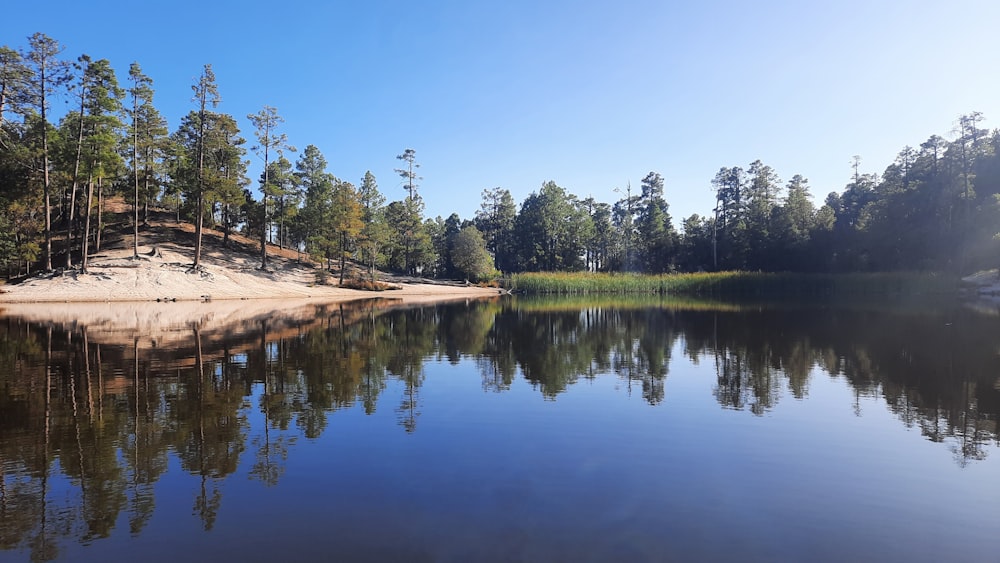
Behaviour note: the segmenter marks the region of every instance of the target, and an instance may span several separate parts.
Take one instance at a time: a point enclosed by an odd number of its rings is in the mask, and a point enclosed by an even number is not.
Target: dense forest
[[[812,272],[935,271],[962,274],[995,266],[1000,259],[1000,131],[982,129],[983,116],[978,111],[961,116],[947,138],[934,134],[915,147],[904,146],[881,175],[862,173],[858,156],[848,185],[815,204],[806,177],[796,174],[786,181],[762,161],[722,167],[709,182],[716,194],[715,208],[683,219],[678,230],[670,217],[663,176],[650,171],[638,186],[615,190],[622,198],[610,203],[581,198],[549,180],[518,205],[507,188],[483,189],[481,206],[474,217],[425,218],[416,150],[406,149],[397,157],[407,196],[388,203],[370,171],[355,184],[331,174],[321,150],[309,144],[299,153],[281,131],[282,117],[269,105],[247,117],[254,127],[250,148],[233,115],[218,112],[219,90],[211,65],[205,65],[194,86],[192,107],[172,131],[154,104],[153,80],[134,62],[122,84],[107,59],[67,58],[59,42],[38,32],[20,49],[0,45],[0,265],[9,277],[66,268],[86,272],[88,257],[100,249],[102,233],[109,221],[104,205],[110,196],[123,197],[132,207],[125,228],[135,239],[154,211],[169,210],[175,219],[195,224],[194,267],[200,265],[202,233],[207,227],[222,232],[225,244],[234,232],[260,240],[261,268],[268,268],[268,245],[302,249],[328,265],[348,259],[364,264],[374,276],[376,268],[426,276],[484,278],[502,271],[629,271],[653,273],[680,271],[747,270]],[[264,162],[256,187],[248,176],[248,149]],[[56,97],[67,100],[70,109],[54,122],[50,105]]]

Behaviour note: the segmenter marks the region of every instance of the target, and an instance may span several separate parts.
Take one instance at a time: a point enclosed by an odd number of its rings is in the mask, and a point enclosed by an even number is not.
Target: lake
[[[828,304],[711,303],[651,298],[595,299],[506,298],[419,306],[384,300],[262,308],[257,302],[187,313],[180,304],[100,305],[48,317],[9,310],[0,322],[0,560],[122,560],[569,561],[760,560],[997,561],[1000,555],[1000,315],[955,304],[870,303]]]

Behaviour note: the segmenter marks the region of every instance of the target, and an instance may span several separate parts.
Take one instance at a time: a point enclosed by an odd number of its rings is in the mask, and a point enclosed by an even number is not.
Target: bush
[[[369,291],[378,291],[397,290],[402,288],[400,286],[396,286],[381,282],[358,278],[347,278],[340,287],[350,289]]]
[[[324,268],[316,269],[315,276],[315,285],[327,285],[329,280],[330,274],[328,270]]]

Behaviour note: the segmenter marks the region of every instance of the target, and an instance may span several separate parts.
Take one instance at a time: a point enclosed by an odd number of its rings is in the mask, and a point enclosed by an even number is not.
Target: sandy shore
[[[396,284],[400,289],[382,292],[373,292],[339,288],[335,285],[319,285],[315,283],[315,272],[312,266],[287,259],[275,258],[271,269],[261,272],[256,258],[241,254],[226,254],[213,250],[205,253],[200,268],[193,270],[188,250],[158,245],[155,249],[140,247],[141,256],[136,260],[130,250],[113,250],[93,256],[86,275],[74,270],[62,273],[42,275],[15,285],[4,285],[0,294],[0,304],[34,303],[156,302],[301,299],[336,301],[378,297],[416,301],[493,296],[499,293],[496,289],[419,284]]]
[[[433,302],[498,297],[498,289],[413,283],[394,283],[399,289],[377,292],[345,289],[332,285],[317,285],[313,266],[288,257],[275,256],[268,271],[259,270],[259,258],[251,254],[207,249],[200,268],[193,270],[189,249],[170,243],[140,248],[141,256],[133,259],[131,250],[115,249],[93,256],[86,275],[76,270],[37,276],[17,284],[3,286],[0,295],[0,316],[15,317],[33,323],[51,324],[68,328],[86,327],[92,341],[108,343],[131,343],[137,338],[149,345],[188,340],[193,326],[207,333],[237,331],[264,320],[276,329],[284,324],[305,324],[332,307],[343,310],[347,302],[353,302],[348,310],[371,307],[379,309]]]

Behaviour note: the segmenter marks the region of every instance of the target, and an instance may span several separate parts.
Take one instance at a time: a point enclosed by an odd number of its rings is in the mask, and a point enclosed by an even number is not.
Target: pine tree
[[[363,227],[359,235],[359,247],[362,259],[367,266],[372,283],[376,282],[376,266],[383,256],[383,249],[389,238],[389,230],[385,219],[384,196],[379,192],[375,176],[368,170],[361,182],[358,191],[358,198],[361,206]]]
[[[117,150],[122,143],[121,134],[122,124],[119,117],[122,111],[121,103],[124,93],[119,86],[113,70],[106,58],[88,64],[85,72],[88,76],[90,94],[83,119],[87,121],[87,135],[84,161],[87,165],[88,187],[81,255],[81,271],[86,274],[88,262],[90,231],[93,212],[95,186],[98,191],[98,213],[96,229],[95,243],[98,249],[100,245],[100,232],[102,225],[100,216],[103,180],[115,174],[122,162]]]
[[[303,205],[296,218],[296,229],[299,233],[299,237],[305,244],[307,253],[328,258],[328,270],[330,254],[329,227],[332,209],[334,183],[338,180],[326,170],[327,161],[315,145],[307,145],[296,163],[294,175],[298,191],[303,194]]]
[[[641,243],[641,254],[643,266],[646,272],[661,273],[669,271],[673,266],[676,249],[677,239],[668,210],[669,206],[664,198],[664,181],[661,175],[651,171],[642,181],[638,225]]]
[[[57,87],[69,80],[69,68],[67,63],[58,58],[64,49],[57,41],[41,33],[36,33],[29,38],[30,50],[22,55],[30,71],[24,92],[28,103],[33,110],[37,111],[40,120],[39,125],[41,141],[41,151],[42,159],[41,170],[43,181],[44,230],[43,266],[46,271],[52,270],[52,219],[50,166],[48,113],[51,97]]]
[[[272,150],[281,158],[285,150],[295,152],[295,148],[287,143],[287,135],[277,133],[276,130],[285,120],[278,115],[276,108],[265,105],[261,111],[256,114],[249,114],[247,117],[255,127],[255,135],[258,144],[251,149],[264,160],[264,170],[261,181],[263,220],[263,230],[261,234],[261,270],[267,270],[267,251],[266,247],[270,224],[267,201],[269,197],[273,200],[281,195],[281,190],[276,186],[270,177],[270,158]],[[279,245],[281,240],[281,233],[279,227]]]
[[[144,209],[144,222],[148,220],[149,201],[154,199],[159,190],[155,169],[157,162],[162,159],[165,148],[167,129],[166,122],[153,105],[152,79],[143,73],[139,64],[134,62],[130,65],[129,76],[133,86],[129,90],[132,100],[132,106],[129,114],[131,118],[131,163],[133,184],[133,256],[138,257],[139,206],[141,201]]]
[[[336,236],[336,251],[339,257],[340,265],[340,284],[343,285],[345,277],[345,259],[354,240],[360,233],[363,227],[362,217],[363,211],[357,192],[352,184],[348,182],[337,182],[334,187],[332,195],[333,209],[331,227]]]
[[[482,195],[483,200],[475,216],[474,223],[486,241],[486,247],[492,256],[496,267],[502,270],[510,270],[514,268],[516,263],[513,249],[514,227],[517,211],[513,198],[508,190],[498,187],[483,190]]]
[[[395,158],[406,163],[404,168],[393,169],[404,181],[404,185],[408,194],[403,203],[406,212],[402,215],[400,223],[395,223],[400,231],[403,245],[404,267],[405,272],[412,275],[416,273],[417,267],[416,260],[425,242],[422,226],[422,219],[424,204],[417,191],[419,185],[418,181],[423,179],[415,171],[421,166],[415,161],[415,150],[408,148]]]
[[[217,107],[221,100],[215,81],[215,76],[210,64],[206,64],[197,84],[191,86],[194,93],[193,101],[197,102],[197,134],[195,138],[197,173],[193,196],[195,201],[195,246],[193,268],[199,268],[202,248],[203,227],[205,208],[205,193],[207,189],[205,178],[206,128],[208,116],[208,107]]]

